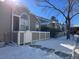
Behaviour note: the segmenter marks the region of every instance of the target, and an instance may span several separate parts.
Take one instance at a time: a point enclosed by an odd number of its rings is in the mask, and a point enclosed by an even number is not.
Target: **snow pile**
[[[44,47],[51,48],[56,49],[54,50],[60,51],[71,54],[73,49],[74,49],[75,39],[74,41],[71,37],[71,40],[66,40],[66,37],[62,37],[58,38],[54,39],[56,38],[52,39],[51,39],[44,41],[39,41],[34,44],[39,45],[40,45]]]
[[[14,47],[9,46],[1,48],[0,49],[0,59],[64,59],[59,56],[62,56],[64,53],[64,56],[67,56],[67,54],[71,54],[73,49],[74,49],[74,47],[75,39],[74,41],[71,37],[72,40],[66,40],[66,38],[64,37],[60,37],[62,38],[51,39],[43,41],[39,41],[32,44],[34,45],[28,45],[30,46],[25,45],[21,46],[12,46]],[[45,48],[46,46],[47,50],[50,49],[55,49],[55,52],[51,53],[49,53],[43,50],[42,48]],[[35,45],[37,46],[34,46]]]
[[[9,46],[1,48],[0,49],[0,59],[63,59],[61,58],[55,54],[51,53],[53,54],[47,54],[46,52],[39,49],[34,48],[27,46],[20,46],[14,47]]]

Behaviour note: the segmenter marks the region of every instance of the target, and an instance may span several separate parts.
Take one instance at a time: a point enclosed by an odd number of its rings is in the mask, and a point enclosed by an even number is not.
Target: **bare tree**
[[[57,11],[60,14],[63,15],[64,18],[65,18],[66,21],[66,34],[67,34],[67,39],[70,39],[70,24],[71,24],[71,21],[74,17],[79,14],[79,10],[78,9],[79,9],[79,5],[77,0],[35,0],[36,1],[36,3],[38,6],[43,8],[43,10],[49,11],[48,10],[52,10],[52,13],[54,10]],[[58,4],[62,4],[63,7],[57,6]],[[59,1],[58,3],[57,1]],[[57,3],[56,3],[57,2]]]

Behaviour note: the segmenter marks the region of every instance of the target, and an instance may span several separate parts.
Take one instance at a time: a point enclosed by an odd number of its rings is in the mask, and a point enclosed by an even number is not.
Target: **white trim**
[[[46,35],[48,34],[45,32],[45,41],[47,39]]]
[[[24,15],[28,15],[28,13],[24,12],[23,13],[22,12],[20,16]]]
[[[23,13],[19,16],[26,15],[28,16],[29,24],[29,31],[30,29],[30,17],[29,13],[24,13],[26,12]]]
[[[20,32],[18,32],[18,41],[17,42],[19,46],[20,44]]]
[[[30,19],[31,21],[30,17],[30,13],[28,17],[29,19],[29,31],[30,29]]]
[[[41,33],[39,31],[39,41],[40,39],[41,36],[40,35]]]
[[[20,23],[19,25],[19,29],[18,32],[20,29]],[[20,22],[20,16],[19,18],[19,24]]]
[[[20,15],[14,14],[13,15],[13,16],[22,17]]]
[[[12,17],[11,21],[12,19],[12,24],[10,25],[12,25],[11,29],[12,27],[11,31],[13,32],[13,13],[12,11],[12,16],[10,17]]]

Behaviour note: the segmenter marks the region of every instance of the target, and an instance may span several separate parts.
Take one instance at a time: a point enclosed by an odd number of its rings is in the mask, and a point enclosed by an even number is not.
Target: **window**
[[[23,19],[28,20],[28,16],[23,14],[21,17]]]
[[[13,31],[19,31],[19,17],[15,16],[13,16]]]
[[[25,31],[29,29],[29,27],[28,16],[24,14],[24,15],[21,16],[20,23],[20,31]]]
[[[23,25],[19,25],[22,27],[20,27],[20,31],[24,31],[28,30],[28,26]]]

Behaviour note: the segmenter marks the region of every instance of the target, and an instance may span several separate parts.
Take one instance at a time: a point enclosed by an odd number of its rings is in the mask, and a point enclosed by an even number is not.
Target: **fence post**
[[[40,31],[39,33],[39,41],[40,39]]]
[[[45,31],[45,41],[47,39],[46,36],[47,33]]]
[[[20,43],[20,32],[18,32],[18,46]]]
[[[50,31],[49,33],[49,40],[50,38]]]

